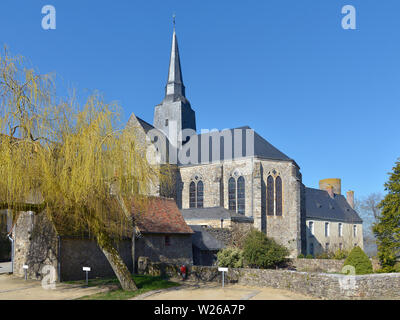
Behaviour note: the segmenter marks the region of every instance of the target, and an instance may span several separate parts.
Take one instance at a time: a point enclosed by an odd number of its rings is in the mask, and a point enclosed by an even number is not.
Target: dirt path
[[[79,285],[61,284],[57,284],[55,289],[43,289],[40,281],[27,280],[28,281],[5,274],[0,274],[0,300],[66,300],[75,299],[84,296],[109,290],[105,288],[91,287],[87,288]]]
[[[292,291],[262,287],[251,287],[236,285],[229,285],[222,289],[221,285],[213,284],[189,284],[189,283],[171,290],[157,291],[145,294],[133,299],[136,300],[313,300],[317,298],[291,292]]]

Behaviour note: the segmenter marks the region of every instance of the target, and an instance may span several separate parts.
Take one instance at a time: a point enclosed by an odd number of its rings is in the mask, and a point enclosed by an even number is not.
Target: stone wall
[[[191,235],[183,235],[174,234],[170,235],[166,234],[144,234],[142,238],[136,239],[135,248],[135,260],[142,256],[147,257],[154,262],[159,262],[181,264],[183,263],[188,264],[193,264],[192,245]],[[169,236],[169,245],[166,245],[165,240],[165,236]]]
[[[400,274],[374,274],[368,275],[350,276],[335,274],[304,272],[285,270],[251,269],[229,269],[225,279],[225,283],[236,283],[242,285],[246,285],[260,287],[269,287],[288,290],[299,293],[313,296],[318,298],[339,300],[358,299],[400,299]],[[189,267],[188,274],[189,279],[204,282],[221,282],[221,274],[216,267],[193,266]],[[165,276],[173,278],[178,278],[179,265],[168,265],[160,263],[150,263],[140,272],[157,276]]]
[[[292,265],[297,271],[315,272],[319,272],[340,273],[343,266],[344,260],[324,259],[291,259]]]
[[[58,240],[56,232],[53,226],[46,217],[45,213],[35,214],[32,212],[20,212],[17,222],[13,230],[13,236],[15,243],[14,269],[13,274],[19,277],[24,277],[24,272],[23,265],[28,265],[27,275],[29,279],[41,279],[43,276],[42,271],[44,266],[49,265],[53,267],[57,270],[58,266]]]
[[[340,249],[350,250],[356,245],[363,249],[363,233],[362,224],[358,223],[350,223],[330,221],[327,220],[307,219],[306,226],[307,224],[307,242],[308,246],[307,250],[307,254],[317,255],[327,251],[326,248],[326,244],[329,244],[328,252],[334,252]],[[329,232],[328,236],[325,236],[325,223],[329,223]],[[342,226],[342,235],[339,237],[339,222]],[[353,235],[353,227],[355,224],[357,228],[356,236]],[[313,235],[309,227],[310,222],[313,222]],[[311,249],[311,245],[313,246],[313,250]]]
[[[61,281],[81,280],[85,279],[85,272],[81,269],[84,267],[90,267],[89,278],[104,277],[114,277],[115,275],[110,264],[103,253],[94,240],[83,239],[61,238],[60,249],[60,269]],[[133,271],[131,244],[131,240],[119,241],[116,245],[115,245],[121,257],[130,271]]]

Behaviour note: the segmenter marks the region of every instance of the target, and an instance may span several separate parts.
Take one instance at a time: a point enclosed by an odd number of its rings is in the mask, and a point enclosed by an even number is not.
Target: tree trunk
[[[109,262],[119,281],[123,290],[133,291],[138,289],[136,285],[132,278],[131,274],[118,252],[115,248],[111,243],[111,241],[108,236],[103,233],[97,236],[97,241],[100,248]]]

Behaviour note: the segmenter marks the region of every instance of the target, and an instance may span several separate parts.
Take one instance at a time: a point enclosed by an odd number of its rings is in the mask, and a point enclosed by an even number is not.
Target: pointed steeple
[[[179,53],[178,44],[175,29],[175,20],[174,25],[172,43],[170,58],[169,70],[168,77],[168,81],[165,90],[165,96],[164,100],[172,100],[174,101],[179,100],[183,97],[185,97],[185,88],[183,82]]]

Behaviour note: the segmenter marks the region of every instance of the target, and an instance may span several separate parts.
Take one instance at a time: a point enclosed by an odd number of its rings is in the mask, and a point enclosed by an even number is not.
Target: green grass
[[[107,292],[90,295],[79,298],[79,300],[125,300],[137,296],[146,292],[154,290],[163,289],[179,286],[180,284],[158,277],[145,275],[134,275],[133,278],[139,290],[133,291],[125,291],[120,288],[118,279],[114,278],[102,279],[103,278],[95,279],[90,279],[88,283],[88,287],[101,286],[118,286],[118,289],[112,289]],[[85,281],[72,281],[65,283],[76,284],[80,284],[85,285]]]

